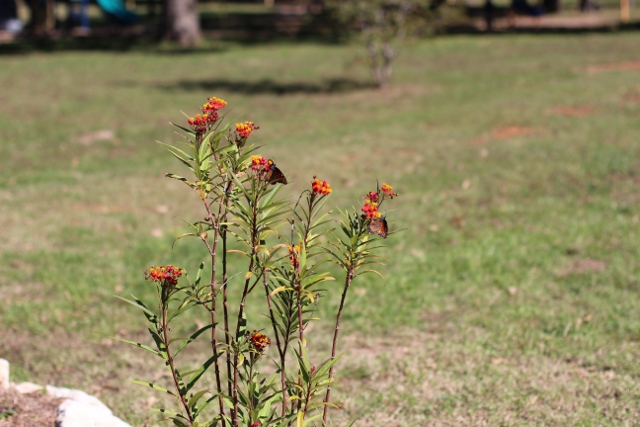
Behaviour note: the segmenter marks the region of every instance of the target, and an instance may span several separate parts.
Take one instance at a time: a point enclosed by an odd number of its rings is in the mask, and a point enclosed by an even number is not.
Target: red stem
[[[283,349],[280,340],[280,336],[276,325],[276,321],[271,302],[271,298],[268,286],[268,281],[266,271],[263,274],[263,284],[265,289],[266,297],[270,318],[277,347],[280,359],[281,369],[280,378],[283,397],[282,400],[281,416],[284,417],[286,413],[286,400],[287,396],[286,387],[286,379],[285,358],[286,348]]]
[[[194,420],[186,400],[182,393],[174,365],[174,361],[170,351],[168,332],[167,317],[167,309],[166,305],[162,302],[162,321],[163,341],[167,354],[167,362],[170,368],[176,389],[179,395],[182,404],[186,412],[189,421],[192,426]]]
[[[259,239],[257,227],[257,220],[259,195],[258,194],[253,204],[252,219],[251,242],[252,247],[251,256],[251,260],[247,271],[252,273],[255,263],[255,258],[259,244]],[[238,385],[239,367],[238,369],[239,355],[237,350],[234,355],[234,361],[233,366],[234,374],[232,395],[232,399],[234,407],[233,412],[233,426],[238,427]],[[249,286],[251,277],[246,277],[245,283],[239,308],[236,328],[235,339],[238,343],[240,339],[240,329],[244,312],[244,308],[247,296],[249,292]]]
[[[207,247],[211,257],[211,278],[210,285],[211,301],[210,312],[212,328],[211,329],[211,343],[213,355],[217,354],[217,348],[216,323],[217,319],[216,312],[216,276],[217,268],[216,264],[217,258],[217,248],[219,233],[219,225],[221,214],[221,208],[219,211],[217,221],[214,217],[209,205],[205,198],[204,203],[209,219],[214,230],[214,236],[213,247],[210,246],[206,238],[202,239]],[[217,389],[220,394],[221,391],[220,367],[217,356],[214,363],[214,369]],[[222,416],[224,413],[224,403],[221,393],[218,398],[220,413]],[[223,417],[223,427],[225,424]]]
[[[345,280],[345,284],[340,303],[336,319],[336,323],[333,340],[331,356],[332,362],[336,357],[338,334],[339,336],[340,322],[342,313],[346,299],[347,293],[354,276],[355,268],[352,266],[348,272]],[[328,380],[327,391],[324,399],[323,422],[326,426],[328,411],[328,403],[330,398],[331,388],[331,381],[333,378],[333,372],[334,366],[332,365],[329,371]]]

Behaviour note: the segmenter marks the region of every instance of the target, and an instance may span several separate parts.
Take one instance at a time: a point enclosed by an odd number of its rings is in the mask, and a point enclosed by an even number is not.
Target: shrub
[[[175,397],[180,409],[176,412],[164,408],[160,410],[177,426],[285,426],[326,425],[335,365],[339,357],[337,347],[340,323],[348,292],[356,278],[366,273],[381,274],[371,268],[381,261],[375,253],[381,239],[388,236],[388,223],[379,210],[383,203],[398,196],[389,185],[383,184],[365,195],[361,206],[340,212],[340,219],[334,219],[324,207],[333,190],[329,182],[313,177],[310,188],[304,191],[293,205],[279,196],[288,179],[272,160],[255,153],[256,148],[246,142],[259,127],[252,122],[224,125],[219,113],[227,103],[219,98],[209,98],[201,113],[188,120],[189,128],[178,126],[186,135],[182,145],[164,144],[173,155],[190,170],[191,176],[166,175],[185,184],[201,201],[205,219],[190,223],[191,230],[178,238],[192,237],[200,241],[208,259],[191,278],[181,267],[170,265],[149,267],[144,276],[157,287],[157,309],[137,298],[123,299],[141,310],[148,321],[153,346],[124,340],[157,356],[170,372],[172,390],[144,381],[137,382]],[[336,314],[331,353],[323,362],[311,363],[307,351],[311,340],[306,332],[324,292],[338,291],[335,287],[319,288],[333,279],[326,270],[329,261],[342,270],[340,304]],[[178,357],[185,348],[205,335],[210,342],[210,354],[197,368],[186,371],[178,367]],[[270,327],[268,331],[254,330],[246,309],[249,294],[260,292]],[[206,316],[205,325],[184,338],[172,337],[171,323],[187,313]],[[266,361],[265,352],[270,347],[275,348],[275,375],[265,376],[259,371]],[[239,271],[229,271],[231,256],[242,258],[246,266]],[[213,389],[201,386],[202,380],[211,370]],[[230,238],[241,244],[239,249],[229,249]],[[213,416],[202,411],[211,404],[216,408]],[[237,316],[233,320],[228,307],[237,306]],[[229,292],[229,287],[238,287],[240,292]]]

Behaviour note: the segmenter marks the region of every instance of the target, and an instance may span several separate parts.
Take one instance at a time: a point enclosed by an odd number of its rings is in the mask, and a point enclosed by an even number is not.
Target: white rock
[[[56,427],[129,427],[131,426],[118,418],[112,415],[111,411],[104,405],[99,406],[89,405],[70,399],[64,401],[58,408],[58,412],[56,420]]]
[[[45,387],[29,382],[24,382],[17,385],[9,382],[9,362],[0,358],[0,388],[5,389],[12,387],[18,392],[24,394],[46,390],[47,394],[56,398],[65,399],[60,405],[57,410],[57,415],[55,427],[132,427],[120,419],[114,416],[110,409],[97,398],[79,390],[58,387],[54,387],[49,385]]]
[[[8,361],[4,359],[0,359],[0,389],[8,390],[10,386],[10,370],[9,363]]]
[[[22,394],[26,394],[31,393],[42,391],[45,387],[44,387],[40,385],[28,382],[24,382],[14,386],[15,390]]]
[[[108,411],[110,415],[111,413],[110,409],[94,396],[89,395],[83,391],[47,385],[46,388],[48,394],[57,398],[70,399],[89,407],[93,407],[97,411]]]

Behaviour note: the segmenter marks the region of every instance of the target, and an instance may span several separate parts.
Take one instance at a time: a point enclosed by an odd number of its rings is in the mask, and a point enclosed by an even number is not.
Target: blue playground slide
[[[112,16],[118,21],[122,23],[127,24],[133,25],[139,23],[140,19],[139,15],[129,10],[125,7],[124,0],[97,0],[98,5],[107,13]]]

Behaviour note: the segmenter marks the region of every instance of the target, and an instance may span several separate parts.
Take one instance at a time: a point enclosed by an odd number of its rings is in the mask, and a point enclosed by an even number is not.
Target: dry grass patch
[[[480,348],[479,341],[484,334],[481,330],[476,330],[465,336],[458,334],[423,334],[416,332],[399,336],[367,339],[350,337],[349,356],[342,361],[341,394],[346,414],[341,414],[340,419],[370,409],[362,418],[361,427],[388,426],[486,426],[501,425],[510,426],[539,425],[554,426],[583,425],[586,420],[593,420],[594,424],[635,425],[640,421],[640,410],[635,399],[640,391],[640,387],[632,376],[617,373],[615,367],[599,368],[582,360],[531,354],[507,354],[500,356],[489,350]]]
[[[587,72],[590,73],[608,72],[613,71],[640,71],[640,61],[628,61],[626,62],[622,62],[606,64],[592,65],[587,67]]]
[[[575,106],[571,106],[559,105],[551,108],[550,111],[553,114],[569,117],[586,117],[593,114],[595,110],[593,106],[585,105]]]

